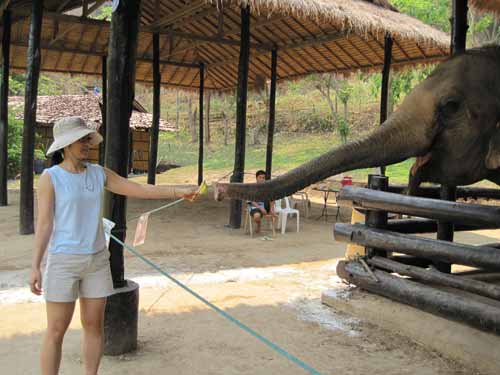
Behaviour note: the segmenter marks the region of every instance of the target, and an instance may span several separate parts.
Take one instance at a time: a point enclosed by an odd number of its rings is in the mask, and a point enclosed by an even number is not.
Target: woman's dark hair
[[[63,155],[64,151],[63,150],[60,150],[56,151],[52,154],[51,161],[52,166],[60,164],[63,160]]]

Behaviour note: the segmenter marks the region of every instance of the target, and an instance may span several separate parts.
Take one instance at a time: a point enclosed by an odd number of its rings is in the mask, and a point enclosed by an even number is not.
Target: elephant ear
[[[500,125],[500,121],[496,126],[497,130],[490,140],[488,152],[486,156],[486,167],[489,169],[496,169],[500,167],[500,131],[499,129]]]

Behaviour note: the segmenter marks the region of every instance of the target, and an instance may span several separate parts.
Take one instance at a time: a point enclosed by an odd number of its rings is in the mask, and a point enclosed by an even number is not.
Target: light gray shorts
[[[79,298],[101,298],[109,296],[113,293],[113,286],[110,268],[109,258],[110,254],[107,249],[94,254],[81,254],[49,253],[47,257],[46,267],[42,281],[44,297],[47,301],[56,302],[72,302]]]

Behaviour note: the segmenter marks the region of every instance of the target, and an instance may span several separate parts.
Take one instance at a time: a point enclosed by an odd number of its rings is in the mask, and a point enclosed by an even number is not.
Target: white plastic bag
[[[106,219],[107,218],[102,218],[103,222],[103,227],[105,235],[106,243],[106,247],[109,248],[110,236],[112,230],[116,224],[110,220]]]

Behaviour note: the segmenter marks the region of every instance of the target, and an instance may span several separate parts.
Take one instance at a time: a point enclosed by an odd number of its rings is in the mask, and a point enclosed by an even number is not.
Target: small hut
[[[36,134],[38,135],[37,142],[37,147],[45,151],[53,139],[52,128],[55,122],[62,117],[71,116],[81,116],[89,125],[99,129],[102,123],[102,105],[101,96],[93,93],[79,95],[65,95],[43,96],[38,96]],[[141,172],[147,171],[149,159],[150,139],[150,130],[152,122],[152,115],[136,100],[134,100],[132,115],[130,121],[130,127],[132,131],[132,144],[130,161],[132,162],[130,166],[134,171]],[[160,120],[160,131],[177,131],[176,127],[164,120]],[[99,148],[95,147],[90,150],[89,161],[96,164],[99,160]],[[24,104],[24,97],[11,97],[8,102],[13,107]],[[48,165],[50,161],[46,160],[45,164]],[[22,118],[22,112],[17,115]]]

